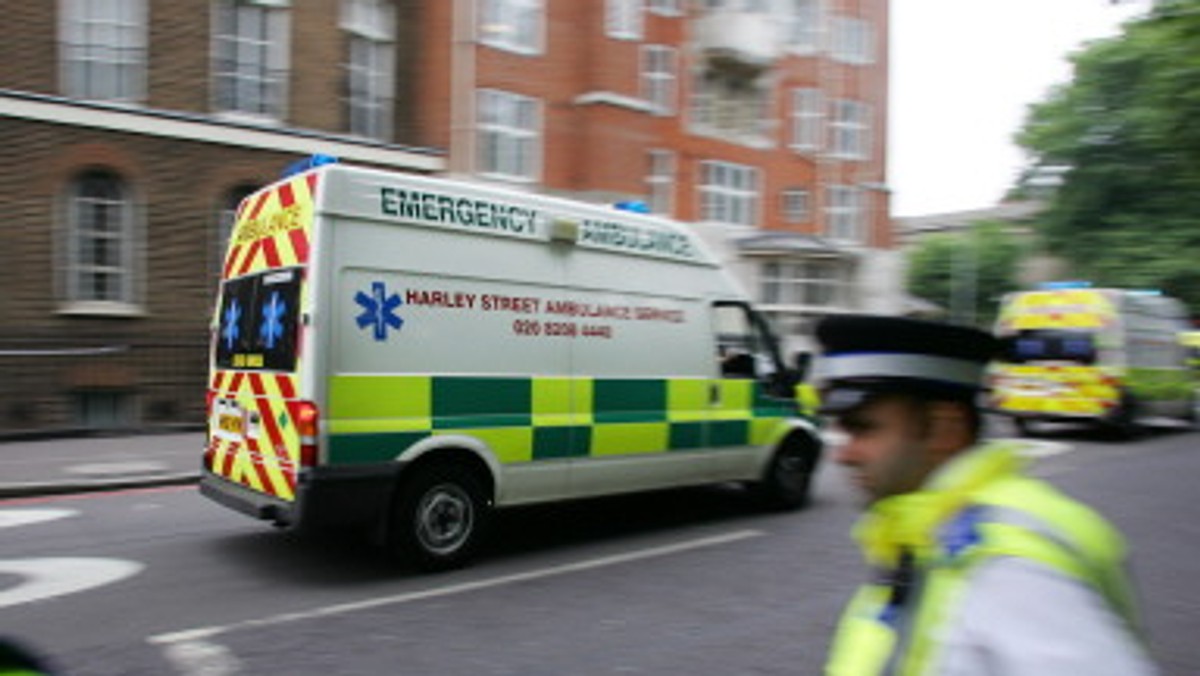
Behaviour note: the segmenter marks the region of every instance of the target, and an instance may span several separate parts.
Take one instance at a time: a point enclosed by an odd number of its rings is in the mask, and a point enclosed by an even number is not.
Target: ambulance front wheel
[[[455,464],[435,464],[415,469],[412,477],[403,482],[395,506],[391,541],[399,556],[425,570],[445,570],[462,566],[474,555],[488,523],[489,509],[482,486],[469,469]]]
[[[776,451],[761,481],[752,487],[759,500],[769,509],[796,509],[804,506],[810,501],[812,479],[819,459],[820,447],[817,441],[808,437],[796,436],[785,441]]]

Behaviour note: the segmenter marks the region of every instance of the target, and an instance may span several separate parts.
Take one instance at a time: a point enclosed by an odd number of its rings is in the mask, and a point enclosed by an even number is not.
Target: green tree
[[[1200,238],[1200,134],[1200,34],[1200,0],[1179,0],[1160,4],[1144,18],[1126,25],[1120,36],[1093,43],[1073,56],[1074,78],[1032,107],[1016,141],[1030,153],[1034,167],[1060,168],[1062,180],[1039,224],[1048,250],[1068,260],[1077,275],[1103,286],[1157,288],[1184,299],[1194,312],[1200,311],[1200,266],[1194,261]]]
[[[923,239],[909,255],[906,276],[906,289],[913,296],[948,309],[951,321],[974,324],[987,328],[995,318],[1000,298],[1006,293],[1017,289],[1017,267],[1025,248],[1007,231],[1004,222],[977,222],[964,232],[933,235]]]

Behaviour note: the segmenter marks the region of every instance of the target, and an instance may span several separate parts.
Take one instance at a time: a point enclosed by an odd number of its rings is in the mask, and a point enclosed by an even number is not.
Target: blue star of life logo
[[[224,327],[221,334],[226,343],[227,350],[232,350],[236,341],[240,336],[240,329],[239,322],[242,314],[242,310],[238,303],[237,299],[233,299],[227,308],[224,314]]]
[[[372,282],[370,296],[362,291],[357,291],[354,301],[365,309],[356,319],[356,323],[361,330],[372,326],[374,341],[384,341],[387,337],[387,326],[399,331],[404,321],[394,312],[403,302],[399,295],[395,293],[388,295],[384,282]]]
[[[284,333],[283,319],[287,309],[287,304],[280,296],[278,291],[272,293],[269,301],[262,306],[262,321],[259,332],[260,339],[267,349],[274,349],[276,341],[282,338]]]

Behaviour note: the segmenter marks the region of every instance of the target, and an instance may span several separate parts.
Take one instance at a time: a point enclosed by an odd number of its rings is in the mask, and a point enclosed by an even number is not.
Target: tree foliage
[[[963,232],[932,235],[922,240],[909,255],[906,277],[906,288],[911,295],[947,309],[951,320],[988,327],[994,318],[1002,295],[1017,288],[1017,269],[1024,247],[1011,235],[1005,231],[1005,224],[998,222],[980,222]]]
[[[1144,18],[1126,25],[1120,36],[1095,42],[1073,56],[1074,78],[1032,107],[1017,140],[1030,154],[1035,166],[1065,169],[1040,226],[1049,250],[1067,259],[1077,273],[1098,285],[1157,288],[1184,299],[1195,313],[1200,311],[1200,267],[1196,260],[1200,245],[1200,124],[1200,0],[1179,0],[1161,3]]]

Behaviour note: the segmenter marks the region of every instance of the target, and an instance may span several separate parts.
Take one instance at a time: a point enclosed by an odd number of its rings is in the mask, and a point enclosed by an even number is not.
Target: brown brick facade
[[[482,46],[471,32],[456,32],[456,10],[475,10],[478,0],[396,0],[395,94],[392,137],[387,143],[346,137],[345,33],[340,29],[341,3],[335,0],[291,2],[286,114],[280,122],[252,129],[214,113],[212,0],[149,0],[145,100],[141,106],[95,106],[62,98],[58,1],[0,0],[0,141],[5,161],[0,167],[0,202],[7,206],[0,233],[0,433],[79,426],[80,392],[123,392],[124,424],[198,424],[202,418],[208,323],[218,257],[217,217],[232,190],[273,180],[285,164],[335,141],[364,150],[449,152],[464,130],[454,128],[455,101],[472,102],[476,89],[495,88],[537,98],[542,105],[541,183],[528,188],[595,199],[646,196],[647,151],[659,148],[677,153],[674,217],[687,221],[699,218],[699,162],[716,160],[758,167],[762,181],[760,228],[822,234],[819,219],[788,225],[779,214],[780,192],[800,186],[819,198],[819,183],[885,183],[887,64],[887,0],[841,0],[836,10],[870,19],[876,28],[875,62],[867,66],[842,66],[821,58],[788,57],[774,67],[771,103],[777,126],[772,147],[756,148],[696,134],[689,128],[687,99],[697,59],[689,16],[665,17],[646,12],[642,40],[618,40],[604,35],[605,0],[548,0],[543,54],[522,55]],[[137,292],[132,316],[63,313],[67,190],[73,178],[88,168],[102,168],[117,174],[129,189],[135,216]],[[832,81],[845,96],[869,101],[874,109],[872,155],[867,162],[820,163],[787,148],[786,130],[792,86],[828,86]],[[580,103],[585,94],[617,95],[627,102],[641,98],[641,47],[647,43],[677,47],[680,56],[675,115],[659,116],[608,100]],[[869,247],[892,247],[886,192],[872,192]],[[179,119],[198,125],[212,138],[173,137],[160,128]],[[238,144],[245,130],[279,134],[280,146]],[[30,103],[46,103],[62,116],[23,113]],[[113,111],[126,111],[125,123],[105,126]],[[451,73],[455,64],[470,66],[464,79]]]

